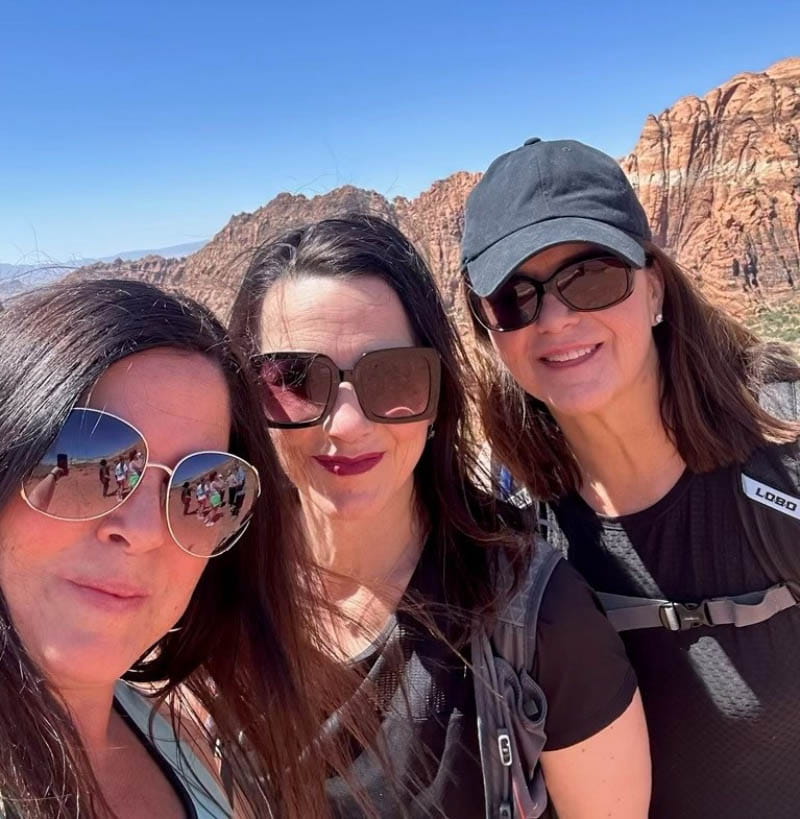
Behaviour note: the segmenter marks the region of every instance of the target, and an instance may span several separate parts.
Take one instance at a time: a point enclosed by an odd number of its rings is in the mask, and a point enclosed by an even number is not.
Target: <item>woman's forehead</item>
[[[278,283],[267,295],[263,307],[261,325],[261,347],[262,351],[297,350],[325,353],[336,360],[337,356],[386,347],[405,346],[415,343],[409,319],[398,296],[386,282],[376,276],[326,277],[305,276]]]

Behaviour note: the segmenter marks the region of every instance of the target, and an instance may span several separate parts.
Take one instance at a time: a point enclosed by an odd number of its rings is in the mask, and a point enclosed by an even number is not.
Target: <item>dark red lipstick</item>
[[[354,457],[334,456],[313,456],[314,460],[331,473],[342,477],[362,474],[369,471],[378,464],[383,457],[384,452],[372,452]]]

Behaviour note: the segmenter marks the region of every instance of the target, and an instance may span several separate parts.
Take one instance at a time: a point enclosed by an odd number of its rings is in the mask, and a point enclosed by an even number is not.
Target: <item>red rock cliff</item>
[[[659,115],[648,117],[635,150],[620,161],[643,201],[657,239],[708,284],[732,310],[748,310],[765,294],[791,298],[800,273],[800,58],[791,58],[776,64],[761,74],[740,74],[702,98],[686,97]],[[453,304],[458,278],[459,244],[463,227],[463,204],[480,174],[460,172],[436,183],[413,200],[400,197],[390,201],[378,193],[347,186],[313,198],[283,193],[254,213],[236,215],[201,251],[180,260],[150,257],[137,261],[95,265],[78,271],[77,276],[134,276],[184,290],[205,301],[225,317],[250,256],[258,243],[292,226],[350,211],[368,211],[384,216],[405,231],[427,255],[449,304]]]

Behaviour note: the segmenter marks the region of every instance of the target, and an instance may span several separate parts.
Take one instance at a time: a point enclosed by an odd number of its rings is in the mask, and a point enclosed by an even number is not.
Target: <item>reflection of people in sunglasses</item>
[[[484,366],[481,394],[484,427],[493,450],[495,469],[506,466],[517,482],[507,490],[521,499],[540,499],[548,536],[605,596],[610,616],[621,630],[644,695],[654,761],[652,818],[796,816],[800,799],[800,701],[798,697],[800,621],[796,584],[800,568],[800,529],[796,513],[800,486],[797,450],[800,367],[789,349],[767,344],[701,295],[694,281],[655,243],[644,208],[616,160],[578,142],[533,140],[494,161],[466,205],[463,255]],[[712,215],[707,230],[729,230]]]
[[[104,499],[109,493],[110,479],[110,468],[106,459],[104,458],[100,460],[99,465],[98,475],[102,488],[103,495]]]
[[[276,812],[297,819],[323,815],[321,772],[338,763],[334,752],[314,746],[316,714],[325,709],[331,688],[314,623],[305,621],[295,586],[309,575],[279,488],[277,459],[265,436],[261,411],[237,352],[214,317],[194,302],[133,281],[64,283],[24,296],[0,314],[0,697],[5,714],[0,721],[0,813],[4,816],[129,816],[133,800],[140,815],[230,817],[229,801],[215,774],[212,747],[218,738],[227,749],[226,760],[236,794],[248,816]],[[221,468],[240,470],[250,489],[236,518],[207,530],[185,515],[187,490],[199,474],[218,480]],[[122,678],[128,677],[165,696],[164,711]],[[307,754],[311,768],[299,770],[295,761]],[[117,490],[108,491],[112,468]]]
[[[29,496],[34,504],[39,508],[46,511],[50,508],[55,492],[57,482],[64,477],[65,473],[61,467],[55,466],[40,480],[31,488]]]
[[[139,482],[144,465],[144,461],[142,453],[137,450],[132,450],[129,454],[127,468],[127,480],[129,489],[133,489]]]
[[[231,516],[236,517],[241,510],[246,494],[246,472],[238,465],[229,475],[227,481],[229,496],[229,504]]]
[[[330,219],[286,234],[258,250],[233,310],[232,335],[251,344],[253,371],[282,464],[295,487],[310,546],[326,571],[323,583],[331,605],[348,615],[348,627],[329,630],[337,655],[366,674],[379,699],[380,739],[356,744],[353,769],[368,785],[368,797],[383,815],[401,815],[412,802],[420,815],[477,818],[486,816],[476,693],[487,683],[475,680],[463,656],[472,636],[492,627],[493,616],[509,598],[493,569],[505,558],[528,569],[534,540],[520,515],[499,505],[476,486],[467,425],[467,380],[461,348],[427,266],[409,241],[392,226],[373,216]],[[588,588],[564,561],[559,561],[547,586],[537,633],[534,676],[547,702],[546,726],[537,730],[543,749],[539,759],[555,808],[572,817],[645,817],[649,791],[649,754],[640,698],[620,640],[597,607]],[[328,796],[335,815],[352,815],[345,785],[332,777]],[[494,735],[483,757],[489,782],[505,775]],[[383,744],[393,749],[394,782],[376,766],[374,752]],[[418,748],[426,748],[425,765],[417,765]],[[510,803],[498,815],[513,815]]]
[[[189,481],[185,481],[182,485],[181,492],[181,500],[183,508],[183,515],[190,515],[191,497],[192,497],[191,488]]]
[[[114,469],[114,473],[116,485],[116,496],[118,500],[122,500],[124,496],[127,486],[128,464],[124,457],[120,456],[116,462]]]

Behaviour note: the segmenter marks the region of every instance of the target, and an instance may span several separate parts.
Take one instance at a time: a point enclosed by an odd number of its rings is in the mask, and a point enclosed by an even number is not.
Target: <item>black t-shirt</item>
[[[622,634],[636,673],[646,709],[653,753],[654,787],[651,816],[660,819],[756,819],[796,819],[800,812],[800,611],[794,607],[763,623],[743,628],[725,626],[675,633],[656,628]],[[599,518],[577,494],[556,505],[556,517],[568,543],[568,558],[597,591],[664,598],[680,602],[698,602],[704,598],[764,590],[781,578],[767,577],[739,525],[734,493],[738,470],[731,467],[699,476],[686,472],[667,495],[647,510],[615,519]]]
[[[401,607],[374,650],[360,656],[371,684],[376,686],[383,705],[380,730],[400,785],[393,788],[379,765],[360,748],[354,749],[353,773],[367,788],[371,803],[379,807],[382,819],[397,817],[484,819],[484,795],[477,735],[473,682],[468,667],[446,643],[436,639]],[[555,569],[543,599],[537,634],[537,652],[533,675],[545,693],[548,705],[546,750],[568,747],[593,735],[619,717],[631,702],[637,683],[618,636],[613,632],[589,588],[569,565],[562,561]],[[441,601],[442,587],[432,561],[425,554],[408,587],[414,600]],[[328,781],[328,794],[336,816],[351,819],[364,815],[345,784],[339,778]],[[448,635],[449,628],[444,614],[435,615],[437,627]]]

